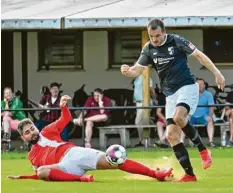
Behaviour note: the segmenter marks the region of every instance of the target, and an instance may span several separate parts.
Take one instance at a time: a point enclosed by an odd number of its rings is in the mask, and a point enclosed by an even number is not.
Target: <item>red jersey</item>
[[[49,165],[58,163],[62,157],[63,157],[65,152],[72,147],[76,146],[75,145],[69,142],[65,142],[61,139],[60,134],[65,127],[72,119],[71,113],[70,112],[67,106],[63,107],[61,111],[61,116],[58,120],[47,126],[41,131],[39,141],[35,144],[32,146],[31,150],[28,154],[28,157],[33,166],[39,167],[45,165]]]

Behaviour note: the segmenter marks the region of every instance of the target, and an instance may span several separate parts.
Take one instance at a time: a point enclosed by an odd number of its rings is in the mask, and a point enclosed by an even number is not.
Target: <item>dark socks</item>
[[[189,160],[189,155],[183,143],[180,143],[178,144],[174,146],[173,145],[173,150],[180,164],[183,168],[186,174],[194,176],[193,169],[191,165],[190,158]]]
[[[194,144],[195,145],[196,145],[199,150],[200,153],[201,151],[206,149],[206,148],[202,141],[200,136],[197,130],[188,122],[186,126],[183,128],[182,129],[185,134]]]

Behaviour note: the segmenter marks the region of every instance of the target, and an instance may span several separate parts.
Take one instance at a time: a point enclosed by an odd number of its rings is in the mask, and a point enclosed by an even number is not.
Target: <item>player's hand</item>
[[[7,176],[8,179],[20,179],[20,176]]]
[[[65,95],[61,97],[60,103],[60,107],[62,107],[66,106],[68,100],[71,100],[71,97],[67,95]]]
[[[221,72],[216,72],[218,73],[215,73],[216,82],[219,89],[223,90],[225,86],[225,79],[223,75],[222,76]]]
[[[121,72],[123,75],[127,75],[129,71],[130,67],[131,66],[125,64],[121,66]]]
[[[82,176],[80,179],[81,182],[94,182],[94,178],[93,175],[89,175],[91,176]]]

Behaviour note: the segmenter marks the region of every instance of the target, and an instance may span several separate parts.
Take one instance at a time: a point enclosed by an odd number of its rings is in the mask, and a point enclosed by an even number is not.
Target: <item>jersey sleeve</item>
[[[178,35],[174,35],[174,39],[178,48],[179,48],[179,50],[183,52],[187,55],[191,55],[196,51],[196,47],[188,40],[183,37]]]
[[[148,65],[153,63],[153,62],[150,56],[149,51],[149,43],[150,42],[146,43],[142,50],[139,58],[137,62],[139,64],[142,66],[148,66]]]
[[[59,119],[53,123],[52,123],[44,128],[42,131],[43,136],[45,133],[56,132],[54,133],[60,132],[58,133],[62,132],[65,127],[72,119],[71,113],[70,112],[67,106],[61,108],[61,115]]]

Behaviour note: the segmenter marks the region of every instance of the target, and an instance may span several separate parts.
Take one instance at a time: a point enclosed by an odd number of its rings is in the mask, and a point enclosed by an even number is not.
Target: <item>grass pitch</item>
[[[88,173],[94,175],[95,179],[95,183],[65,182],[47,182],[36,180],[9,180],[5,177],[9,175],[32,174],[33,172],[29,162],[26,158],[26,153],[14,153],[2,154],[2,170],[1,174],[2,180],[2,185],[1,189],[3,193],[151,193],[201,193],[205,192],[212,193],[233,193],[233,149],[212,149],[213,159],[213,166],[207,170],[203,170],[201,166],[201,160],[196,149],[190,149],[189,151],[194,169],[198,179],[198,182],[187,183],[161,182],[142,176],[128,174],[121,171],[93,171]],[[134,159],[147,165],[154,168],[162,166],[172,166],[174,169],[174,177],[178,178],[183,175],[183,172],[175,158],[172,151],[156,150],[147,151],[131,150],[128,151],[128,156],[130,159]]]

